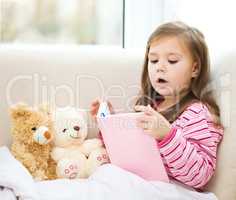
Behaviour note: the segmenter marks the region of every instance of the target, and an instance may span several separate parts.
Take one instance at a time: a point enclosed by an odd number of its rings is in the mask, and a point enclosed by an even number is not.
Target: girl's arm
[[[195,105],[191,106],[182,114],[179,125],[173,126],[170,132],[163,140],[158,143],[165,164],[169,174],[175,179],[185,184],[195,188],[200,188],[206,184],[212,176],[215,170],[216,166],[216,157],[217,147],[223,135],[223,129],[215,127],[213,123],[209,117],[209,112],[207,108],[202,104]],[[181,122],[185,121],[184,125],[181,126]]]

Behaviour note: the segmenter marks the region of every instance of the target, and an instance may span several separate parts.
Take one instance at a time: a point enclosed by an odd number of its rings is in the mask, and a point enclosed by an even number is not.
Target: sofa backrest
[[[101,98],[105,96],[113,103],[117,112],[122,112],[131,110],[131,104],[138,92],[144,52],[137,50],[126,51],[120,48],[83,47],[47,46],[6,46],[2,45],[0,48],[0,95],[1,99],[0,110],[0,145],[5,144],[10,144],[10,130],[9,107],[14,104],[21,102],[27,103],[31,106],[36,106],[42,103],[48,102],[53,106],[63,107],[64,106],[73,106],[84,109],[87,111],[92,100],[97,97]],[[90,124],[89,134],[91,138],[97,132],[94,128],[94,124]]]

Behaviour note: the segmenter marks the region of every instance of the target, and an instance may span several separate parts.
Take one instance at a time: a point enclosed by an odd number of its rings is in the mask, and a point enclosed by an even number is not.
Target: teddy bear
[[[11,151],[15,158],[21,162],[28,170],[31,174],[34,179],[39,181],[42,180],[49,180],[57,178],[56,173],[56,164],[54,160],[50,156],[53,146],[52,142],[54,133],[52,117],[49,111],[47,106],[42,105],[37,108],[33,108],[27,105],[22,103],[18,103],[10,108],[10,116],[12,123],[11,134],[12,132],[12,138]]]
[[[65,107],[63,108],[57,108],[55,112],[54,120],[55,128],[54,143],[54,147],[51,154],[53,159],[57,162],[56,172],[59,178],[67,178],[71,179],[78,178],[87,178],[95,171],[97,167],[110,161],[109,160],[107,153],[100,139],[96,138],[91,139],[87,139],[88,131],[88,119],[85,111],[81,109],[77,109],[73,107]]]

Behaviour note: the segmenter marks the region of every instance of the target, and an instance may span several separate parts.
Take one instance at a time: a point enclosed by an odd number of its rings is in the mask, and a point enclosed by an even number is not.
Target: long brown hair
[[[154,31],[149,38],[147,43],[141,79],[141,90],[138,98],[135,105],[146,105],[150,104],[155,107],[157,101],[165,99],[152,87],[150,79],[148,75],[148,55],[151,44],[158,39],[162,37],[170,36],[177,37],[183,40],[192,55],[193,59],[197,62],[199,69],[198,76],[193,79],[190,86],[190,91],[184,98],[179,101],[178,105],[173,106],[166,111],[162,113],[167,119],[168,121],[172,122],[185,110],[187,106],[196,101],[199,102],[199,101],[206,105],[211,113],[216,124],[222,126],[220,120],[220,110],[213,96],[212,90],[208,86],[210,79],[210,64],[208,50],[203,34],[197,29],[189,26],[182,22],[177,21],[163,24]]]

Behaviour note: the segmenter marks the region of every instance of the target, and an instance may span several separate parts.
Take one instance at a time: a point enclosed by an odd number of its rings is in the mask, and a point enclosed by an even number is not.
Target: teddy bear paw
[[[57,175],[61,178],[66,178],[73,179],[79,177],[80,173],[80,168],[79,164],[75,161],[65,159],[58,162],[57,169]]]
[[[65,168],[64,171],[65,176],[70,179],[73,179],[77,177],[79,171],[79,167],[75,164],[71,164]]]
[[[88,159],[88,163],[89,163],[88,165],[95,169],[97,167],[103,164],[111,162],[110,161],[108,155],[105,149],[98,149],[94,151],[90,154],[90,155]]]
[[[96,159],[99,163],[104,164],[109,162],[109,158],[107,154],[103,153],[103,154],[97,156]]]

